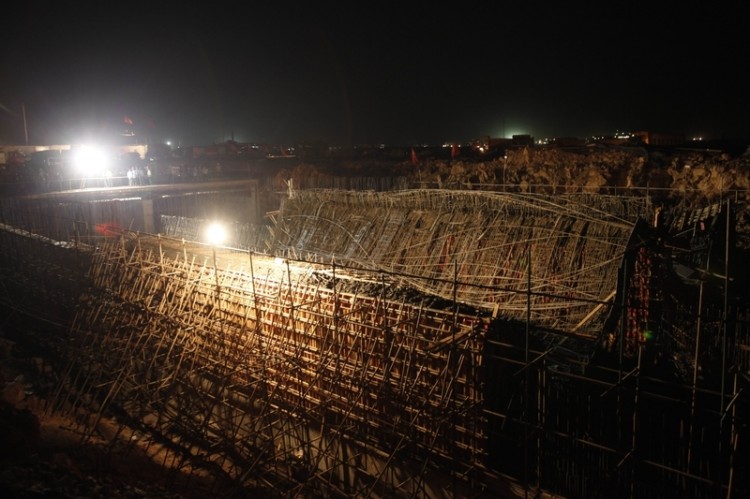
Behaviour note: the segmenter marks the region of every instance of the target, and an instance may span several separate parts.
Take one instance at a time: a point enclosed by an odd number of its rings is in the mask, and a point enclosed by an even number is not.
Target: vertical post
[[[249,257],[250,270],[251,282],[251,290],[253,297],[254,305],[256,309],[256,319],[259,317],[257,313],[257,300],[255,288],[254,270],[253,255],[253,251],[248,251]]]
[[[632,428],[631,448],[630,453],[631,457],[635,455],[636,450],[638,427],[638,408],[640,384],[642,357],[643,345],[639,343],[636,371],[636,381],[633,405]],[[635,499],[636,467],[638,460],[633,459],[633,468],[630,480],[630,497]]]
[[[622,311],[619,344],[619,356],[618,379],[618,386],[622,379],[622,372],[624,353],[624,339],[627,332],[627,294],[628,290],[627,281],[628,277],[627,272],[627,260],[623,258],[622,275],[622,288],[621,311]]]
[[[159,252],[159,261],[160,269],[162,276],[164,273],[163,250],[161,236],[160,232],[157,236]]]
[[[724,403],[726,386],[727,338],[728,302],[729,270],[730,218],[729,201],[727,199],[725,215],[726,220],[725,229],[725,244],[724,267],[724,297],[722,317],[721,336],[722,369],[721,376],[721,401],[720,414],[724,413]]]
[[[454,257],[454,265],[453,288],[453,301],[454,309],[452,331],[451,345],[455,348],[455,337],[457,326],[458,307],[457,300],[457,263]]]
[[[736,428],[736,404],[732,404],[730,440],[731,446],[729,460],[729,466],[727,484],[727,490],[726,499],[731,499],[733,490],[734,472],[734,463],[739,437]],[[733,400],[737,397],[738,393],[737,391],[738,385],[738,370],[734,370],[733,396]]]
[[[216,249],[215,245],[212,244],[211,248],[212,246],[213,263],[215,280],[217,297],[219,295],[220,289],[217,266]]]
[[[530,334],[531,312],[532,281],[531,276],[532,267],[531,260],[531,244],[529,241],[527,261],[527,309],[526,313],[525,346],[525,362],[528,363],[529,359],[529,338]]]
[[[143,196],[141,200],[143,212],[144,226],[144,232],[152,234],[156,232],[156,227],[154,213],[153,200],[150,191]]]
[[[704,284],[702,280],[699,287],[698,309],[694,355],[694,365],[692,383],[691,405],[690,422],[688,437],[687,471],[690,472],[691,465],[694,425],[696,407],[697,387],[697,381],[699,364],[700,344],[702,323],[702,308]]]
[[[537,401],[537,420],[536,424],[537,428],[544,428],[545,422],[545,402],[546,380],[546,359],[543,359],[541,367],[538,372]],[[536,446],[537,457],[536,462],[536,480],[537,488],[541,490],[542,460],[542,430],[537,431]]]
[[[528,462],[529,429],[531,424],[529,412],[530,408],[529,397],[530,399],[530,375],[528,366],[529,360],[530,329],[531,317],[531,298],[532,292],[531,285],[532,281],[531,276],[532,267],[531,260],[531,242],[529,239],[527,251],[527,302],[524,355],[524,388],[525,392],[524,403],[524,466],[525,488],[525,495],[528,495],[529,482],[528,471]]]
[[[627,333],[627,320],[628,316],[627,309],[628,279],[628,262],[626,257],[622,262],[622,285],[621,290],[622,294],[621,301],[621,319],[619,339],[618,385],[617,396],[617,420],[618,436],[621,437],[623,430],[622,420],[623,416],[623,403],[622,399],[623,393],[622,387],[624,352],[625,337]]]
[[[729,255],[730,233],[730,203],[727,199],[725,211],[725,243],[724,266],[724,294],[721,330],[721,380],[720,395],[719,448],[719,459],[720,461],[718,482],[720,487],[723,486],[723,481],[724,471],[722,465],[723,460],[724,422],[725,411],[730,409],[725,407],[726,387],[727,353],[727,334],[728,312],[729,276]],[[731,490],[728,490],[727,497],[731,497]],[[731,451],[731,440],[730,442],[730,453]]]

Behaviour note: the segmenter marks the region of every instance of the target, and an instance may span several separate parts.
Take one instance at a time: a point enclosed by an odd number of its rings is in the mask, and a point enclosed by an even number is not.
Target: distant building
[[[511,140],[514,147],[519,147],[534,146],[534,140],[532,136],[527,134],[520,134],[516,135],[513,135]]]

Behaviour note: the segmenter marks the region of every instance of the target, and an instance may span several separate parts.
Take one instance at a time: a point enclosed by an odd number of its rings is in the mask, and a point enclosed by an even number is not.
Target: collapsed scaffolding
[[[627,359],[584,360],[577,370],[553,357],[571,344],[548,339],[576,337],[590,353],[601,344],[594,327],[618,301],[606,298],[618,284],[611,257],[623,258],[636,226],[628,214],[639,212],[645,201],[593,199],[603,213],[615,212],[592,223],[562,222],[565,214],[595,218],[583,200],[565,208],[559,197],[544,211],[533,206],[544,198],[494,198],[503,215],[490,225],[474,214],[475,223],[497,228],[483,237],[499,241],[510,227],[517,235],[478,254],[472,249],[481,233],[467,229],[475,204],[487,206],[487,196],[467,193],[468,203],[454,193],[417,193],[403,208],[395,209],[403,194],[376,200],[368,193],[338,195],[366,200],[334,209],[345,216],[331,218],[322,202],[316,223],[301,204],[288,204],[278,216],[277,243],[285,250],[281,260],[247,252],[234,252],[130,232],[66,250],[67,246],[15,231],[2,246],[13,249],[8,269],[45,272],[67,250],[69,259],[93,257],[89,287],[73,286],[78,305],[65,347],[69,363],[50,407],[71,413],[95,411],[96,417],[85,421],[85,434],[96,432],[98,418],[114,412],[124,432],[136,427],[146,447],[160,449],[169,468],[224,477],[246,489],[257,488],[284,496],[328,495],[386,497],[498,496],[509,488],[501,478],[580,497],[656,497],[677,489],[688,497],[713,497],[719,491],[748,490],[743,478],[732,472],[743,461],[737,445],[746,433],[741,424],[748,376],[734,369],[731,394],[659,378],[649,366],[654,354],[638,342]],[[621,320],[612,330],[624,339],[649,318],[640,315],[649,256],[638,243],[629,290],[623,281]],[[379,206],[403,221],[382,251],[357,254],[331,227],[346,226],[361,248],[368,248],[367,231],[355,225],[364,222],[373,230],[392,223]],[[466,269],[484,257],[504,262],[514,250],[515,292],[497,283],[474,282]],[[585,279],[581,289],[590,296],[536,292],[536,284],[553,279],[562,261],[583,273],[600,272],[600,280]],[[457,297],[486,296],[492,293],[524,300],[527,308],[463,307]],[[446,226],[462,230],[450,247],[465,249],[450,260],[425,241],[448,241]],[[407,255],[412,266],[387,268],[381,255]],[[586,305],[572,312],[543,306],[552,298]],[[747,311],[738,309],[737,338],[747,343]],[[722,311],[700,309],[705,334]],[[551,320],[538,329],[525,316],[534,309]],[[301,200],[336,199],[334,193],[312,193]],[[590,334],[570,335],[582,320]],[[75,276],[47,284],[63,289]],[[573,248],[584,249],[590,259],[576,259]],[[689,329],[675,320],[681,337],[689,337]],[[538,242],[533,252],[523,253],[530,240]],[[552,319],[567,326],[550,332]],[[297,245],[301,234],[316,244]],[[555,234],[550,227],[578,227]],[[71,273],[67,264],[54,271]],[[601,258],[613,267],[596,266]],[[524,204],[513,212],[514,199]]]
[[[553,329],[592,338],[599,335],[617,286],[618,270],[626,253],[637,245],[637,221],[652,218],[653,210],[648,199],[579,194],[555,197],[478,191],[421,190],[385,193],[305,190],[296,191],[284,202],[276,221],[276,247],[293,257],[342,263],[371,272],[392,272],[405,285],[424,293],[489,311],[505,318],[532,322],[536,327]],[[526,302],[530,291],[531,304]]]
[[[582,372],[601,339],[612,331],[605,331],[614,307],[624,261],[645,250],[653,208],[648,198],[578,194],[554,196],[480,191],[422,190],[385,193],[320,190],[294,191],[274,216],[276,252],[295,258],[347,265],[364,273],[387,272],[402,286],[451,303],[459,303],[491,314],[495,318],[532,325],[536,335],[545,337],[547,353],[570,368]],[[625,334],[629,352],[637,348],[640,332],[648,320],[647,307],[632,307],[632,320]],[[639,274],[641,296],[650,284],[647,269]]]
[[[636,223],[618,215],[634,209],[633,220],[646,209],[641,202],[604,200],[609,209],[592,210],[585,198],[555,202],[536,197],[424,192],[390,195],[315,192],[295,195],[284,207],[278,227],[288,238],[295,230],[306,239],[278,247],[297,248],[321,264],[289,265],[298,252],[287,251],[286,267],[259,255],[241,253],[239,259],[213,253],[171,249],[175,257],[165,255],[166,238],[128,237],[98,245],[91,274],[96,292],[77,316],[72,329],[76,354],[65,379],[76,380],[62,390],[60,404],[73,408],[86,399],[118,407],[131,421],[161,442],[178,442],[174,465],[190,457],[191,466],[218,469],[244,486],[267,487],[288,492],[321,488],[347,496],[450,495],[498,489],[496,473],[487,467],[488,444],[487,410],[496,404],[484,402],[486,335],[493,314],[516,318],[533,310],[532,323],[588,331],[599,328],[614,295],[618,272],[602,273],[604,265],[618,267]],[[441,295],[452,306],[445,311],[433,308],[391,298],[393,286]],[[351,290],[336,259],[345,263],[355,282],[376,282],[376,286]],[[366,226],[343,228],[358,237],[342,238],[331,230],[353,221],[362,221]],[[459,303],[480,306],[472,314],[459,312]],[[396,216],[357,212],[385,207]],[[296,217],[295,209],[308,214],[310,205],[319,206],[315,216]],[[328,206],[349,211],[346,217],[325,213]],[[331,199],[354,196],[355,202],[333,203]],[[327,251],[321,244],[335,244],[337,251]],[[302,228],[287,221],[304,220]],[[367,240],[376,250],[365,251]],[[96,351],[108,352],[103,360]]]

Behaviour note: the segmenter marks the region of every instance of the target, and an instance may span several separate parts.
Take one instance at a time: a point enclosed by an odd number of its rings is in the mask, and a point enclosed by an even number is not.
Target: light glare
[[[82,146],[81,148],[77,149],[73,158],[75,167],[83,174],[89,176],[101,176],[107,169],[107,158],[104,152],[100,148],[88,146]]]
[[[206,230],[206,238],[209,243],[213,245],[220,245],[225,241],[226,237],[226,231],[223,225],[219,223],[215,222],[210,224]]]

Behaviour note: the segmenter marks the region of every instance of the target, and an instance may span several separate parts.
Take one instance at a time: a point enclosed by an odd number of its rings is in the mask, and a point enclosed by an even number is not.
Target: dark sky
[[[124,133],[126,116],[133,120],[132,129],[141,140],[207,144],[228,140],[278,144],[319,140],[338,145],[440,143],[527,133],[535,137],[611,135],[619,131],[648,130],[714,138],[750,137],[750,106],[746,70],[750,57],[746,17],[717,1],[695,8],[684,2],[461,2],[435,3],[333,2],[213,2],[25,2],[19,2],[4,20],[0,38],[0,143],[24,143],[24,108],[30,143],[74,143],[108,139]]]

